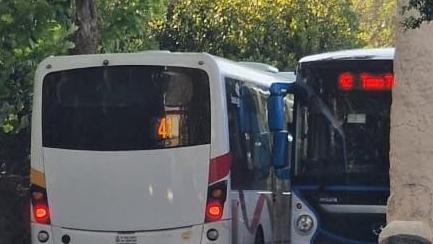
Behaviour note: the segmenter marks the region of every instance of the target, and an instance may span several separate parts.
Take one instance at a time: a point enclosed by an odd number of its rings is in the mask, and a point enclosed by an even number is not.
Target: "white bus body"
[[[275,191],[276,180],[260,159],[254,152],[268,151],[262,141],[252,141],[255,150],[248,150],[246,169],[257,170],[248,175],[243,172],[234,173],[233,169],[239,163],[231,150],[230,140],[239,140],[230,135],[228,107],[239,106],[239,91],[244,85],[249,87],[257,118],[266,118],[266,90],[272,82],[289,82],[273,74],[254,70],[204,53],[174,53],[153,51],[133,54],[113,54],[49,57],[40,64],[36,73],[32,125],[31,175],[32,191],[32,243],[58,244],[63,243],[85,244],[202,243],[254,243],[278,241],[282,243],[288,241],[289,226],[280,213],[289,207],[289,200],[278,203]],[[148,115],[146,109],[162,110],[163,116]],[[226,91],[229,82],[235,95],[229,95]],[[233,182],[249,185],[235,189]],[[141,123],[147,131],[134,131]],[[255,137],[242,130],[248,141]],[[266,130],[266,121],[261,121],[260,130]],[[181,129],[195,117],[194,124]],[[259,179],[263,184],[256,184]]]

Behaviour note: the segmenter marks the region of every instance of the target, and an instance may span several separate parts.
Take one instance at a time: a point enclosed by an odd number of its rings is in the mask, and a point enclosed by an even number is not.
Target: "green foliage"
[[[280,68],[294,68],[297,59],[307,54],[336,49],[352,47],[358,45],[356,37],[357,26],[356,15],[351,7],[351,0],[257,0],[253,1],[235,0],[173,0],[169,6],[166,21],[152,21],[154,33],[161,44],[161,48],[176,51],[202,51],[237,60],[247,60],[264,62],[276,65]]]
[[[407,29],[415,29],[420,27],[421,23],[425,21],[429,22],[433,20],[433,0],[409,0],[409,1],[408,5],[404,6],[402,10],[403,15],[409,11],[414,10],[418,13],[418,16],[410,16],[405,19],[402,24]]]
[[[297,0],[294,16],[297,28],[294,29],[295,33],[295,47],[303,47],[297,53],[297,59],[309,54],[333,50],[352,48],[361,46],[357,37],[359,29],[357,15],[354,11],[350,0]]]
[[[131,0],[127,1],[121,0],[98,0],[98,21],[101,38],[100,39],[100,52],[131,52],[149,49],[155,49],[159,45],[151,37],[150,29],[148,24],[151,20],[161,18],[165,12],[166,0]]]
[[[393,46],[395,29],[394,23],[396,3],[396,0],[353,0],[354,9],[357,14],[359,22],[359,28],[358,37],[365,46],[370,47],[386,47]]]
[[[67,54],[74,45],[71,41],[71,36],[76,29],[72,23],[73,7],[71,0],[0,0],[0,117],[0,132],[5,133],[18,133],[22,130],[28,128],[30,121],[33,78],[37,64],[44,58],[51,55]],[[148,22],[152,19],[162,16],[165,8],[164,0],[150,0],[146,1],[138,0],[123,1],[119,0],[99,0],[98,5],[98,21],[101,35],[100,52],[131,52],[156,47],[157,45],[150,37]]]
[[[28,127],[30,118],[32,86],[33,74],[38,63],[44,58],[53,54],[63,53],[74,44],[64,40],[73,32],[73,28],[68,25],[67,20],[60,16],[62,7],[64,3],[50,4],[44,0],[4,0],[0,2],[0,99],[1,103],[0,110],[0,124],[1,130],[5,133],[18,133],[19,131]]]

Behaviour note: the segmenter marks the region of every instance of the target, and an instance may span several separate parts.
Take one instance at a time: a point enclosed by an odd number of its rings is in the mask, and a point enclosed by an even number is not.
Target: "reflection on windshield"
[[[342,91],[337,89],[335,84],[337,73],[328,72],[322,76],[311,77],[305,82],[308,95],[301,104],[298,113],[298,158],[294,177],[323,182],[344,182],[353,181],[367,183],[372,183],[377,180],[386,181],[386,177],[376,177],[379,175],[386,176],[388,171],[389,133],[389,113],[391,102],[391,92],[381,91],[368,92],[364,91]]]
[[[95,67],[61,71],[48,74],[44,79],[42,115],[43,127],[43,147],[82,150],[106,151],[144,150],[200,145],[210,143],[210,94],[208,76],[204,71],[190,68],[154,66],[112,66],[108,67]]]

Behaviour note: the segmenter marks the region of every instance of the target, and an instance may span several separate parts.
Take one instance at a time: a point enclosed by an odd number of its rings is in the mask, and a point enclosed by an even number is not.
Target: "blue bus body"
[[[287,121],[290,135],[294,139],[289,145],[290,156],[287,176],[290,182],[292,199],[291,204],[291,237],[292,243],[349,244],[376,243],[379,235],[386,222],[386,205],[389,194],[389,133],[391,97],[391,90],[393,86],[393,65],[394,49],[368,49],[343,51],[309,56],[300,60],[297,72],[296,91],[291,93],[295,95],[293,122]]]

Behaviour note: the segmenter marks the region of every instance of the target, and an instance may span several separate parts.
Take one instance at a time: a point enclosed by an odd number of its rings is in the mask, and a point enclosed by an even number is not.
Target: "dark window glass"
[[[45,77],[43,85],[43,100],[42,111],[43,133],[43,146],[54,148],[103,151],[156,149],[206,144],[210,144],[210,96],[208,76],[204,71],[190,68],[154,66],[114,66],[110,67],[97,67],[69,70],[51,73]]]
[[[391,92],[382,90],[371,91],[356,89],[348,91],[341,90],[338,86],[338,77],[341,73],[349,72],[355,75],[365,72],[373,74],[381,74],[392,73],[392,61],[386,61],[354,62],[324,64],[308,67],[302,73],[305,77],[312,96],[303,99],[298,111],[299,154],[295,172],[298,179],[317,181],[333,184],[375,184],[388,185],[389,157],[389,132],[391,97]]]
[[[228,112],[230,149],[233,159],[231,174],[232,189],[253,190],[266,190],[270,189],[270,179],[271,139],[268,127],[266,100],[268,95],[261,89],[257,87],[249,87],[241,81],[227,78],[226,83],[227,100]]]

